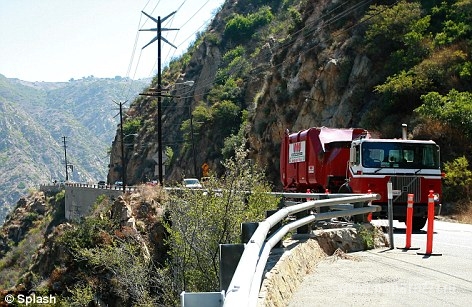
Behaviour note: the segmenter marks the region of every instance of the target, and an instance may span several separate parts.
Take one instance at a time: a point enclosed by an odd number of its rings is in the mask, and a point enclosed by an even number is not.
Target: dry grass
[[[158,185],[154,186],[146,185],[142,185],[138,187],[139,195],[140,193],[140,198],[145,201],[150,202],[153,200],[156,201],[161,204],[166,203],[164,202],[168,199],[168,195],[167,193],[162,187]]]
[[[457,220],[461,223],[463,223],[472,224],[472,206],[468,206],[470,207],[466,210],[457,215]]]

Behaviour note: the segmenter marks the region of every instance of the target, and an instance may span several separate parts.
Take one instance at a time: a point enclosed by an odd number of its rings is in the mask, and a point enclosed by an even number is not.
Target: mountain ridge
[[[63,137],[66,137],[67,162],[74,165],[74,171],[70,173],[70,179],[77,181],[95,181],[105,179],[108,165],[107,153],[117,125],[117,107],[113,100],[117,101],[125,96],[131,99],[139,94],[144,87],[148,85],[149,80],[133,80],[119,77],[102,79],[91,77],[65,82],[31,82],[0,75],[0,129],[2,136],[0,143],[0,219],[2,223],[7,212],[18,199],[27,193],[29,189],[37,189],[40,183],[65,180],[64,149]]]

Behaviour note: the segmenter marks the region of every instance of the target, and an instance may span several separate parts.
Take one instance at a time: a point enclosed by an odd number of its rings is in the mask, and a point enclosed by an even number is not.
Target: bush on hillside
[[[453,201],[458,203],[457,211],[464,212],[468,210],[472,202],[472,172],[469,166],[469,162],[465,156],[462,156],[450,162],[445,162],[444,169],[446,176],[444,182],[443,195],[445,200]]]
[[[171,196],[168,208],[171,221],[168,225],[170,236],[169,244],[171,260],[169,264],[174,287],[173,292],[176,297],[183,291],[198,292],[219,291],[219,244],[239,243],[240,233],[240,223],[250,221],[259,221],[263,219],[267,210],[276,208],[278,202],[276,198],[268,193],[270,189],[264,178],[264,173],[257,165],[253,165],[252,161],[247,159],[247,152],[239,147],[234,158],[226,160],[224,164],[226,172],[222,178],[218,179],[212,176],[206,184],[207,190],[184,189],[180,194]]]

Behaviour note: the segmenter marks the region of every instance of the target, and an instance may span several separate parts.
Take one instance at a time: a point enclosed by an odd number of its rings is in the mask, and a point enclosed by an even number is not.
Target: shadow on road
[[[406,228],[398,228],[394,227],[393,230],[394,234],[406,234]],[[423,230],[414,230],[413,229],[412,234],[427,234],[427,232]],[[385,226],[386,230],[385,228],[384,232],[388,232],[388,228],[386,227]]]

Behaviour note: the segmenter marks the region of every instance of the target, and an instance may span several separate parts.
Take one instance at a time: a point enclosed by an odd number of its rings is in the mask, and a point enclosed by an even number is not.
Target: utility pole
[[[120,132],[121,152],[121,162],[122,166],[121,171],[122,183],[123,193],[127,192],[126,191],[126,165],[124,147],[124,143],[123,122],[123,105],[128,101],[122,102],[117,102],[113,100],[113,102],[119,106],[120,124]]]
[[[64,151],[65,167],[65,175],[66,173],[65,179],[66,183],[68,180],[68,167],[67,158],[67,154],[66,147],[67,149],[66,140],[66,136],[63,136],[63,143]]]
[[[165,42],[171,46],[177,49],[177,47],[172,44],[166,39],[162,35],[162,31],[179,30],[179,29],[162,28],[161,24],[171,16],[177,12],[175,11],[165,17],[161,19],[160,15],[157,19],[156,19],[143,11],[141,12],[156,23],[157,27],[156,28],[146,29],[142,29],[138,31],[153,31],[157,32],[156,38],[154,38],[147,44],[141,49],[143,49],[151,44],[156,41],[158,41],[158,60],[157,64],[158,74],[158,79],[157,90],[156,94],[149,96],[157,96],[158,102],[158,162],[159,182],[162,187],[163,185],[163,164],[162,153],[163,149],[162,144],[162,111],[161,107],[162,89],[161,62],[161,40]]]
[[[198,173],[197,175],[196,157],[195,147],[194,136],[193,121],[193,117],[191,105],[190,104],[189,110],[190,108],[190,119],[191,137],[192,146],[193,156],[193,160],[194,174],[195,178],[199,178]]]

